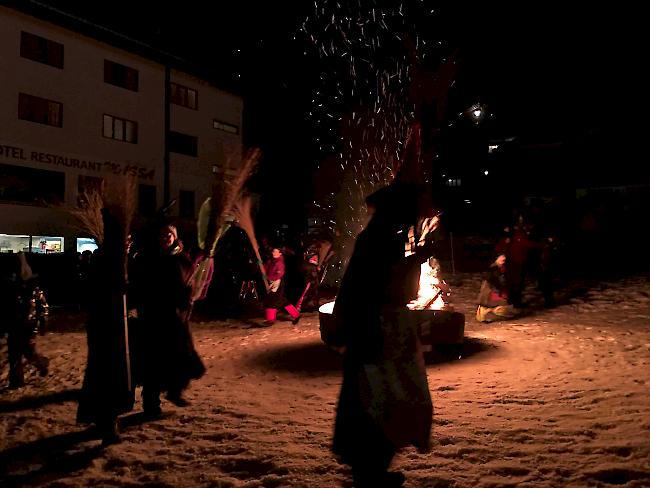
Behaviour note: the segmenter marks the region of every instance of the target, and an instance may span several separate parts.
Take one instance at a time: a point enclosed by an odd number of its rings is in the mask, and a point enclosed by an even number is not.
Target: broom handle
[[[296,305],[296,307],[299,311],[301,308],[301,306],[304,299],[310,287],[311,283],[312,282],[308,282],[305,288]]]
[[[215,239],[210,249],[209,256],[210,257],[214,257],[214,255],[216,251],[217,244],[219,240],[225,233],[231,225],[230,223],[226,223],[221,226],[217,232]]]
[[[264,284],[267,291],[270,289],[270,284],[267,277],[264,266],[262,262],[261,258],[257,249],[255,249],[255,252],[257,256],[257,263],[262,275]]]

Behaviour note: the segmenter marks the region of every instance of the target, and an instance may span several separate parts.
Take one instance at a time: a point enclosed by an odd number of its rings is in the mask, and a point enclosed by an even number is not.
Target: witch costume
[[[125,323],[125,304],[126,284],[125,261],[126,253],[124,232],[118,220],[106,209],[102,209],[102,214],[104,229],[104,240],[92,256],[89,267],[89,282],[91,289],[89,293],[88,318],[86,326],[88,351],[85,373],[77,411],[77,422],[82,423],[91,423],[96,425],[104,443],[108,444],[119,441],[117,429],[117,416],[132,410],[134,403],[134,393],[131,381],[128,348],[128,335]]]
[[[422,453],[429,449],[433,409],[416,325],[405,305],[417,294],[417,275],[420,265],[432,252],[428,244],[406,259],[404,250],[409,227],[417,218],[417,187],[403,183],[391,185],[370,196],[366,202],[376,210],[366,228],[358,237],[335,303],[334,315],[339,325],[334,341],[337,346],[345,348],[343,380],[337,409],[332,449],[342,462],[351,466],[356,487],[401,486],[404,480],[403,475],[387,471],[393,457],[399,448],[414,444]]]
[[[27,262],[25,255],[21,252],[14,263],[15,271],[5,284],[7,289],[2,291],[8,303],[3,304],[3,318],[7,327],[8,335],[7,339],[9,370],[9,388],[19,388],[25,385],[23,358],[37,369],[41,376],[47,376],[49,360],[44,356],[38,353],[36,347],[36,338],[42,327],[48,313],[48,306],[44,294],[37,285],[36,276]]]
[[[192,291],[189,279],[192,269],[192,262],[178,239],[175,227],[167,226],[174,239],[171,246],[143,259],[142,268],[138,278],[138,315],[142,334],[144,335],[144,348],[141,352],[142,358],[143,407],[146,413],[153,415],[160,414],[160,392],[167,392],[167,399],[178,406],[184,406],[188,403],[181,395],[192,379],[197,379],[203,376],[206,370],[202,361],[195,349],[189,323],[192,307]]]

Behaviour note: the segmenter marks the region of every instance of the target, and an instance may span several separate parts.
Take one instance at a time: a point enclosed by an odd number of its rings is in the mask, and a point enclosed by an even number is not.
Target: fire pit
[[[435,346],[452,345],[459,346],[463,344],[464,336],[465,316],[461,313],[454,311],[449,302],[450,288],[440,276],[440,268],[437,260],[432,259],[422,264],[417,299],[408,304],[409,314],[418,326],[424,355],[434,352]],[[321,338],[326,345],[332,347],[335,333],[337,326],[336,319],[333,315],[334,301],[323,304],[319,309],[320,328]]]
[[[465,319],[463,314],[450,310],[414,309],[409,311],[414,321],[418,324],[421,342],[425,354],[433,352],[434,346],[441,345],[462,345],[464,338],[464,331]],[[332,346],[335,332],[337,327],[336,320],[332,313],[335,302],[329,302],[319,307],[320,331],[321,339],[327,346]]]

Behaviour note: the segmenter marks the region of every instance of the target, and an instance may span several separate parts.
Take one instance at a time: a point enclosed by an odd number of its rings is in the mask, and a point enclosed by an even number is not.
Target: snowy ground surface
[[[519,487],[650,486],[650,282],[647,276],[573,286],[562,293],[560,306],[551,310],[536,309],[534,292],[531,315],[513,321],[481,325],[473,317],[480,279],[474,274],[458,276],[452,304],[466,315],[465,343],[461,358],[442,355],[428,365],[428,378],[435,408],[432,452],[423,456],[408,448],[397,455],[393,468],[405,471],[408,487]],[[341,379],[340,360],[320,343],[318,315],[307,313],[296,328],[287,320],[269,328],[256,328],[241,320],[194,323],[196,345],[209,370],[205,377],[193,383],[186,396],[193,403],[183,410],[163,401],[164,418],[154,421],[143,421],[139,396],[134,412],[122,418],[122,443],[103,448],[90,432],[75,424],[76,394],[81,385],[86,353],[85,333],[78,329],[53,331],[39,338],[39,350],[51,359],[51,374],[41,379],[29,366],[26,388],[7,391],[6,341],[0,343],[0,486],[101,487],[322,487],[351,486],[348,469],[336,463],[329,450],[336,401]]]

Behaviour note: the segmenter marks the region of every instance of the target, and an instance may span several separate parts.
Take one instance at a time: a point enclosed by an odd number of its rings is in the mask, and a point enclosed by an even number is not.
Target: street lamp
[[[486,112],[486,107],[480,103],[476,103],[468,108],[465,113],[473,122],[477,124],[481,122],[485,116]]]

